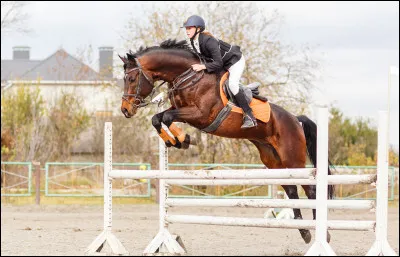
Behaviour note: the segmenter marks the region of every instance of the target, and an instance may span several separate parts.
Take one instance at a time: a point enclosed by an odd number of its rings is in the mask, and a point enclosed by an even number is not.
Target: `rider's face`
[[[186,34],[190,40],[192,37],[193,37],[196,31],[196,27],[192,26],[188,27],[186,27]]]

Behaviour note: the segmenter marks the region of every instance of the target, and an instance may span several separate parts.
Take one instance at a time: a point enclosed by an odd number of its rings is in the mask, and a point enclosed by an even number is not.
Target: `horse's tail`
[[[310,119],[308,117],[304,115],[299,115],[301,116],[297,116],[297,118],[302,124],[303,130],[305,135],[308,154],[308,155],[314,166],[315,168],[317,164],[317,125]],[[329,184],[328,189],[328,199],[333,199],[334,193],[334,186]],[[330,165],[332,165],[329,159],[328,160],[328,172],[329,176],[331,174]]]

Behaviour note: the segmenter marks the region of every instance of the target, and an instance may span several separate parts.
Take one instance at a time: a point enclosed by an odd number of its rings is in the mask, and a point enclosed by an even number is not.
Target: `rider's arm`
[[[220,52],[218,40],[213,37],[211,37],[204,43],[206,43],[205,46],[211,55],[211,58],[214,60],[211,62],[205,63],[206,68],[208,72],[215,72],[221,70],[223,67],[223,63]]]

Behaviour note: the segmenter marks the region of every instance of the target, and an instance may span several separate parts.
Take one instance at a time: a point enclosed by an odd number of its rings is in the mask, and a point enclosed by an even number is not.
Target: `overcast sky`
[[[307,43],[316,47],[317,51],[323,58],[323,67],[313,97],[318,105],[332,103],[344,112],[344,116],[370,118],[376,126],[378,110],[386,110],[390,102],[390,143],[399,149],[399,83],[398,76],[392,76],[392,85],[388,93],[389,66],[399,67],[399,2],[277,2],[270,1],[253,3],[269,12],[276,8],[285,19],[281,29],[280,38],[286,44],[301,45]],[[91,44],[98,59],[98,46],[113,46],[118,53],[124,54],[123,41],[120,36],[124,26],[133,15],[140,17],[142,11],[151,8],[151,3],[131,1],[125,2],[110,2],[94,1],[92,2],[29,2],[26,9],[30,17],[26,25],[34,31],[28,35],[12,34],[2,37],[1,50],[1,59],[12,59],[12,46],[22,45],[31,46],[31,59],[45,59],[61,47],[71,54],[76,54],[78,49]],[[157,2],[162,4],[166,9],[169,2]],[[212,24],[208,25],[212,32]]]

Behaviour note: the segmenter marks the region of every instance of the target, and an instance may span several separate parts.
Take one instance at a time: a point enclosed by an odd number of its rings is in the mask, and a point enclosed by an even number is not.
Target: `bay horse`
[[[171,108],[152,116],[152,123],[155,128],[168,147],[187,148],[192,140],[189,135],[185,135],[173,122],[183,122],[202,130],[211,124],[224,106],[220,96],[220,89],[219,82],[222,74],[211,74],[203,71],[195,73],[190,66],[200,62],[200,58],[191,48],[185,40],[179,41],[169,39],[156,46],[141,48],[135,53],[130,50],[126,57],[119,56],[124,64],[124,93],[122,99],[121,110],[127,119],[134,116],[138,109],[147,105],[146,98],[154,93],[155,89],[154,82],[163,81],[168,83],[168,92]],[[230,112],[225,120],[210,134],[223,137],[241,139],[247,139],[255,145],[259,152],[261,161],[265,164],[268,169],[305,168],[307,155],[308,155],[315,168],[316,162],[316,151],[317,127],[315,123],[307,117],[303,115],[296,117],[278,105],[270,103],[270,120],[266,123],[260,121],[256,127],[241,130],[242,120],[242,114]],[[281,185],[290,199],[299,199],[296,185]],[[316,199],[316,185],[301,185],[309,199]],[[311,232],[306,229],[299,229],[301,236],[307,244],[311,241]],[[302,219],[301,209],[293,209],[295,219]],[[162,127],[163,122],[176,138],[171,138]],[[333,199],[333,186],[329,184],[328,193],[328,198]],[[316,212],[313,208],[313,219],[316,219]],[[331,173],[328,167],[328,175]],[[328,232],[328,243],[330,237]]]

